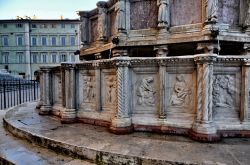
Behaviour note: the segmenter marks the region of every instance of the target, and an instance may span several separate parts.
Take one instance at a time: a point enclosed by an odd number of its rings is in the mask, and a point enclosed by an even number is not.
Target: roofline
[[[0,23],[9,23],[24,22],[32,22],[37,23],[41,22],[41,23],[56,22],[80,22],[80,19],[8,19],[4,20],[0,20]]]

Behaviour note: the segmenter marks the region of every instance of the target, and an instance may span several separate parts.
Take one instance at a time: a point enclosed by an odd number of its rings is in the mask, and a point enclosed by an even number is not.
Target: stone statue
[[[159,6],[158,17],[158,27],[168,27],[169,25],[169,0],[157,0],[157,5]]]
[[[94,97],[95,99],[94,88],[94,83],[93,78],[89,77],[91,76],[88,76],[84,77],[84,86],[83,90],[84,90],[83,92],[85,96],[84,99],[84,101],[89,102],[93,101]]]
[[[244,26],[246,27],[250,27],[250,1],[248,1],[247,6],[246,14],[245,17]]]
[[[81,37],[81,44],[83,45],[87,43],[88,43],[88,37],[89,29],[88,18],[82,16],[81,19],[80,27]]]
[[[191,100],[190,101],[191,90],[186,83],[186,82],[183,75],[179,75],[176,77],[176,81],[174,87],[172,96],[170,100],[170,104],[173,106],[184,106],[189,105]]]
[[[106,96],[106,103],[110,104],[114,104],[116,101],[116,80],[114,76],[107,76],[106,79],[107,80],[106,83],[107,87]]]
[[[102,40],[106,40],[107,36],[107,13],[106,2],[101,2],[103,1],[97,3],[98,9],[98,25],[97,25],[98,27],[97,28],[98,32],[99,40],[104,41]]]
[[[213,105],[216,107],[228,108],[233,106],[234,104],[234,102],[233,97],[235,92],[234,91],[234,87],[233,82],[234,82],[232,77],[228,75],[218,75],[214,77],[213,88],[213,94],[212,92],[213,98]]]
[[[116,19],[117,27],[118,31],[121,32],[125,30],[126,28],[126,22],[125,7],[125,0],[119,0],[115,9],[115,10],[117,13]]]
[[[207,21],[209,22],[213,22],[217,23],[218,21],[218,11],[219,7],[218,0],[206,0],[207,10]]]
[[[137,89],[138,103],[140,105],[153,106],[155,103],[155,96],[156,92],[152,84],[154,82],[154,78],[152,77],[146,77],[148,78],[143,78],[140,83]]]

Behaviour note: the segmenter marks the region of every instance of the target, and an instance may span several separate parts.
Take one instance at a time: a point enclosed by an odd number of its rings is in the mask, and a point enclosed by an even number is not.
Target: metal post
[[[6,107],[6,85],[4,80],[3,84],[3,88],[4,96],[4,110]]]
[[[20,79],[18,84],[19,90],[19,104],[21,104],[21,99],[22,101],[21,96],[21,84]]]

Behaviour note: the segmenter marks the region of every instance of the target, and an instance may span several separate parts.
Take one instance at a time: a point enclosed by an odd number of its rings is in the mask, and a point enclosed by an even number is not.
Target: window
[[[52,24],[52,28],[56,28],[56,24]]]
[[[36,37],[32,37],[32,46],[37,46],[37,38]]]
[[[43,52],[42,57],[42,63],[47,63],[47,54],[44,54]]]
[[[75,28],[75,24],[71,24],[71,28]]]
[[[22,28],[23,26],[23,24],[19,23],[17,24],[16,25],[17,28]]]
[[[36,24],[32,24],[32,28],[37,28],[37,25]]]
[[[18,59],[18,63],[21,64],[25,63],[25,57],[23,52],[17,52],[16,54]]]
[[[60,58],[60,62],[63,62],[67,61],[66,54],[61,54]]]
[[[7,28],[7,24],[3,24],[3,28]]]
[[[64,46],[66,45],[66,37],[65,36],[61,36],[61,45]]]
[[[43,28],[47,28],[47,24],[43,24],[39,27]]]
[[[4,64],[8,64],[9,62],[9,52],[3,52],[2,56],[3,55],[2,57],[4,58],[2,60]]]
[[[51,40],[51,44],[52,46],[56,46],[56,37],[54,36],[52,36]]]
[[[3,46],[8,46],[8,36],[3,36]]]
[[[65,28],[65,24],[63,22],[61,25],[61,28]]]
[[[75,46],[75,37],[73,36],[71,36],[70,39],[71,46]]]
[[[52,54],[52,63],[57,63],[57,55],[56,54]]]
[[[47,44],[47,38],[44,36],[42,36],[42,46],[46,46]]]
[[[38,53],[32,53],[32,59],[33,63],[39,63],[40,60],[39,59]]]
[[[17,46],[23,46],[23,37],[24,36],[21,35],[17,36]]]

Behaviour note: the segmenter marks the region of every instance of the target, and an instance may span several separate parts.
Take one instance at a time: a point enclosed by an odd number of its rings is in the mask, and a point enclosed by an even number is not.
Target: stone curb
[[[172,161],[164,160],[152,159],[148,157],[139,157],[128,155],[124,155],[117,153],[108,152],[85,147],[86,146],[78,146],[70,144],[65,143],[61,141],[57,141],[57,140],[42,136],[42,135],[34,133],[22,127],[23,128],[18,128],[12,120],[9,120],[5,118],[3,120],[4,127],[10,132],[17,137],[24,139],[32,143],[34,143],[60,153],[68,155],[74,157],[82,159],[88,159],[88,160],[97,164],[102,164],[117,165],[121,164],[132,165],[157,165],[161,164],[166,165],[198,165],[197,163]]]

